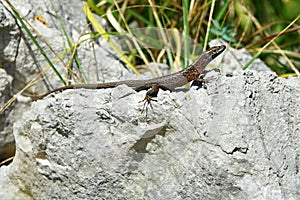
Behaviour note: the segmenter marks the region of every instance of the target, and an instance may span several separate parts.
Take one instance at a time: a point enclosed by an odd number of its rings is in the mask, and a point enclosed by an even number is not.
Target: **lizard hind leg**
[[[157,100],[152,97],[157,97],[155,96],[151,96],[153,95],[149,94],[149,91],[148,91],[144,99],[141,101],[139,102],[144,102],[142,112],[143,114],[144,110],[147,116],[148,111],[148,107],[149,105],[152,111],[153,111],[153,107],[151,102],[153,101],[157,102]]]
[[[141,102],[145,101],[144,102],[142,113],[145,111],[147,116],[148,108],[149,105],[150,107],[153,112],[153,107],[151,101],[156,101],[157,103],[157,100],[153,98],[156,97],[157,97],[158,92],[160,87],[158,84],[152,84],[151,90],[147,91],[145,98],[141,101],[139,102]]]
[[[148,106],[148,104],[153,112],[153,107],[151,101],[156,101],[157,103],[157,100],[153,98],[156,97],[157,97],[159,89],[160,87],[163,90],[167,90],[171,91],[170,89],[164,86],[160,85],[156,83],[153,83],[150,90],[148,91],[147,92],[145,98],[141,101],[144,101],[144,104],[142,112],[143,112],[145,109],[146,113],[147,116]]]

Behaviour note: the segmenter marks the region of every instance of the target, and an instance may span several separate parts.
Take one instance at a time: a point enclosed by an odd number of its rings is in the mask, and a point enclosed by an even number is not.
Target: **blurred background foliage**
[[[158,27],[162,29],[168,29],[175,30],[195,40],[200,46],[205,47],[208,41],[217,38],[221,38],[230,44],[230,46],[237,48],[245,48],[253,54],[259,52],[259,57],[274,71],[282,76],[295,75],[299,73],[300,50],[300,27],[299,23],[300,11],[300,4],[299,0],[274,0],[270,1],[266,0],[208,0],[168,0],[164,1],[142,0],[87,0],[87,3],[93,12],[106,19],[111,25],[111,31],[120,32],[121,28],[126,31],[136,28]],[[151,53],[143,51],[143,56],[140,55],[141,52],[130,52],[130,55],[135,55],[131,59],[135,66],[146,62],[140,57],[151,58],[154,62],[165,55],[167,64],[172,66],[175,57],[174,53],[166,51],[159,50]],[[178,43],[182,45],[183,53],[182,58],[190,55],[190,47],[184,45],[191,42],[182,37],[183,42]],[[262,47],[272,40],[275,40],[262,51]],[[280,35],[277,35],[289,25],[291,26]],[[182,66],[187,66],[187,62],[181,62]],[[162,40],[166,43],[169,40]]]

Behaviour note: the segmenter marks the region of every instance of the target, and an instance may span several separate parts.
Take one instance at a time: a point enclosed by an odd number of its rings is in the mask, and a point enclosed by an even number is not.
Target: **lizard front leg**
[[[198,90],[200,88],[205,88],[206,90],[206,84],[210,81],[214,79],[221,74],[219,69],[213,69],[211,70],[205,70],[201,73],[199,77],[192,82],[191,86],[196,86]]]

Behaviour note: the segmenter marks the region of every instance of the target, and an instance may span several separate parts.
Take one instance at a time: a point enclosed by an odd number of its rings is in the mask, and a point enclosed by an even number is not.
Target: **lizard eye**
[[[214,52],[212,55],[212,57],[213,59],[217,57],[218,55],[218,54]]]

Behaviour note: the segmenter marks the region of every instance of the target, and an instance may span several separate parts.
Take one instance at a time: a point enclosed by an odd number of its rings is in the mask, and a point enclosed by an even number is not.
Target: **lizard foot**
[[[138,103],[143,102],[144,102],[143,109],[142,108],[142,113],[145,111],[147,117],[148,110],[148,106],[150,106],[150,107],[153,112],[153,107],[151,101],[153,101],[157,102],[157,100],[152,98],[154,97],[150,95],[149,96],[148,91],[144,99]]]

